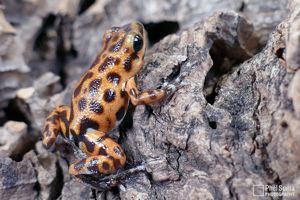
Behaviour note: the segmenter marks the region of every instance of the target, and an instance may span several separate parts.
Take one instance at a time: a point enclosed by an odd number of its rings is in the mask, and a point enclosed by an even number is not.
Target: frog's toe
[[[172,84],[167,84],[165,85],[164,85],[162,89],[166,91],[166,95],[170,95],[174,93],[177,89],[178,87],[176,85]]]

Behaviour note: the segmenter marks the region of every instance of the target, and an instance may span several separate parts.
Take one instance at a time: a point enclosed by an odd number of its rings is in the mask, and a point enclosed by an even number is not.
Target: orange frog
[[[119,124],[125,115],[128,107],[129,99],[133,105],[146,104],[150,104],[158,101],[165,97],[167,92],[163,89],[150,90],[143,92],[139,92],[135,82],[134,77],[141,69],[146,47],[146,34],[143,25],[137,22],[134,22],[120,27],[113,27],[104,34],[102,43],[103,49],[87,72],[85,73],[77,84],[71,100],[71,106],[59,106],[54,109],[47,118],[43,132],[43,145],[48,149],[53,146],[59,133],[60,134],[82,151],[84,158],[71,164],[69,168],[69,173],[74,175],[87,174],[97,174],[101,173],[106,174],[112,173],[124,166],[126,157],[120,145],[112,139],[108,137],[107,133]]]

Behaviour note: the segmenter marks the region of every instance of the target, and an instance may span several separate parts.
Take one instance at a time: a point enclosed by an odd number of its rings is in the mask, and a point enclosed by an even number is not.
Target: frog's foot
[[[175,84],[171,84],[166,82],[162,85],[162,88],[161,89],[165,91],[165,95],[163,100],[164,104],[165,102],[169,102],[173,95],[178,89],[178,88]]]
[[[126,191],[126,188],[122,185],[121,185],[123,181],[133,177],[135,173],[136,174],[146,171],[145,167],[146,166],[142,164],[129,169],[124,170],[120,170],[115,173],[107,175],[99,175],[94,176],[81,174],[77,176],[76,177],[79,181],[92,187],[100,191],[103,191],[108,190],[115,186],[119,185],[120,190],[125,191]]]
[[[164,104],[170,101],[175,92],[179,90],[181,88],[187,85],[188,84],[182,81],[183,79],[186,75],[187,74],[183,73],[174,80],[171,82],[164,82],[162,86],[161,85],[161,89],[165,91],[165,95],[163,100],[163,104]]]
[[[123,167],[126,161],[126,157],[120,145],[110,138],[104,133],[96,130],[92,130],[84,135],[84,140],[79,142],[80,147],[87,155],[87,157],[73,163],[69,168],[69,173],[73,175],[88,174],[109,174],[114,172]]]
[[[67,126],[69,126],[63,122],[62,118],[67,119],[69,115],[71,109],[67,106],[59,106],[54,109],[49,115],[46,120],[46,122],[44,128],[42,132],[42,140],[43,146],[47,149],[53,150],[55,146],[55,142],[57,137],[60,132],[64,138],[65,136],[66,138]]]

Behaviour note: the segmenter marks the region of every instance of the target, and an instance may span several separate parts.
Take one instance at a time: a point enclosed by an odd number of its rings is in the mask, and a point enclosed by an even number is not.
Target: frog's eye
[[[141,50],[143,46],[143,38],[139,35],[135,35],[133,42],[133,48],[135,52],[137,52]]]

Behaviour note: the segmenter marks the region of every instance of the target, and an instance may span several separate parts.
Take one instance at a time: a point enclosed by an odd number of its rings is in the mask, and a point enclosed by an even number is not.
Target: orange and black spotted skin
[[[77,84],[72,97],[70,106],[59,106],[52,111],[47,118],[43,132],[43,145],[47,148],[52,147],[56,140],[57,135],[60,134],[66,139],[75,144],[84,154],[85,158],[70,165],[69,169],[69,173],[74,175],[85,174],[95,174],[99,173],[108,174],[116,171],[125,165],[126,157],[120,145],[106,135],[107,133],[115,127],[122,120],[126,113],[130,99],[133,105],[150,104],[161,100],[166,94],[164,90],[150,90],[143,92],[139,92],[134,81],[134,75],[140,71],[146,47],[146,34],[142,24],[134,22],[120,27],[113,27],[104,34],[102,45],[103,49],[87,72],[85,72]]]

